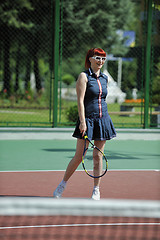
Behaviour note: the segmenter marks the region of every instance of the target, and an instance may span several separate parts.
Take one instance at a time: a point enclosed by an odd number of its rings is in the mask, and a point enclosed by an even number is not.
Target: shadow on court
[[[75,147],[74,149],[67,149],[69,148],[63,149],[64,148],[56,149],[52,149],[54,148],[50,149],[42,149],[43,151],[52,152],[74,152],[75,151]]]
[[[135,160],[140,158],[140,156],[144,158],[143,160],[145,160],[145,156],[148,157],[150,156],[152,159],[152,157],[156,157],[156,158],[160,157],[160,155],[158,154],[153,154],[153,153],[151,154],[143,152],[137,154],[137,155],[136,157],[136,152],[131,152],[127,153],[123,152],[124,153],[118,153],[118,152],[116,153],[115,151],[111,151],[109,150],[107,154],[106,152],[107,157],[111,160],[116,160],[114,159],[119,160],[117,159],[121,160],[126,159],[130,160],[135,159]],[[64,148],[59,149],[55,149],[51,148],[53,149],[41,149],[44,151],[51,152],[55,152],[53,153],[58,152],[56,153],[65,152],[63,153],[69,152],[73,152],[74,155],[75,149],[62,149]],[[71,155],[70,157],[72,157]]]

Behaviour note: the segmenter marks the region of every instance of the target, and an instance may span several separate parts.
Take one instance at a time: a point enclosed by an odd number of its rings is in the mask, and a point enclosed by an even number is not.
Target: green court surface
[[[0,171],[25,171],[29,170],[33,171],[38,170],[65,170],[67,165],[71,159],[74,155],[75,150],[76,146],[76,140],[70,139],[72,140],[5,140],[0,140]],[[108,159],[109,165],[110,170],[151,170],[160,170],[160,141],[144,140],[124,140],[122,141],[112,140],[107,142],[105,148],[105,152]],[[78,169],[82,169],[81,164]]]

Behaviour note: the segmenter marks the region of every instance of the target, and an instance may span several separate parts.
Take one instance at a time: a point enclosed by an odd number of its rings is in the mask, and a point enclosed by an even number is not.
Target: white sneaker
[[[93,189],[92,198],[94,200],[100,200],[100,193],[99,188],[95,188]]]
[[[54,198],[60,198],[65,188],[65,186],[60,183],[54,192],[53,195]]]

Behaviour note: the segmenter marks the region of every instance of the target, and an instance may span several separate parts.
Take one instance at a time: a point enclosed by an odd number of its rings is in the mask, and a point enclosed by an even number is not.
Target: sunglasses
[[[100,60],[104,62],[105,60],[106,62],[106,57],[94,56],[96,57],[91,57],[97,61],[101,61]]]

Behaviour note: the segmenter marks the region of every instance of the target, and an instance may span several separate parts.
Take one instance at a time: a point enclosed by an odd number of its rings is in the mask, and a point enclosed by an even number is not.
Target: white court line
[[[5,170],[3,171],[4,170],[0,171],[0,173],[16,173],[31,172],[65,172],[65,170]],[[127,171],[125,172],[129,171],[129,172],[134,171],[138,171],[141,172],[139,171],[153,172],[151,171],[156,172],[160,172],[160,169],[108,169],[108,172],[121,171]],[[76,172],[84,172],[84,170],[76,170]]]
[[[36,131],[29,131],[19,132],[13,131],[9,132],[1,131],[1,128],[0,130],[0,140],[68,140],[77,141],[75,140],[77,139],[72,137],[72,132],[74,131],[56,131],[53,129],[54,130],[40,132]],[[156,132],[123,132],[119,131],[121,132],[117,132],[117,137],[112,139],[113,141],[126,140],[150,140],[148,141],[154,140],[159,141],[160,139],[160,135],[158,131]]]
[[[144,225],[151,226],[156,225],[156,226],[160,225],[160,223],[155,222],[149,223],[148,222],[142,223],[133,223],[127,222],[129,223],[110,223],[94,224],[70,224],[54,225],[38,225],[24,226],[20,226],[4,227],[0,227],[0,230],[11,229],[17,229],[34,228],[47,228],[64,227],[78,227],[95,226],[140,226]]]

